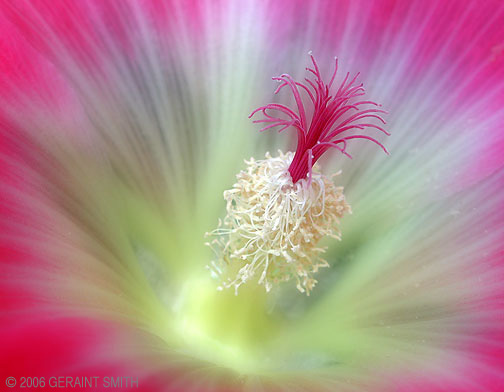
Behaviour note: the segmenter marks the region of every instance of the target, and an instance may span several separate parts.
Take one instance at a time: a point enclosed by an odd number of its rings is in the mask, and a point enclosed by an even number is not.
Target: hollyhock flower
[[[504,241],[504,5],[499,1],[239,1],[6,1],[0,1],[0,180],[0,310],[1,384],[39,383],[37,389],[61,387],[104,390],[113,385],[145,391],[188,390],[459,391],[504,390],[503,263]],[[366,88],[365,97],[337,96],[362,93],[361,82]],[[277,200],[294,208],[279,211]],[[304,82],[307,66],[314,82]],[[338,72],[334,75],[334,56],[338,56]],[[271,76],[281,83],[277,94]],[[364,119],[354,113],[382,116]],[[312,51],[316,66],[306,54]]]

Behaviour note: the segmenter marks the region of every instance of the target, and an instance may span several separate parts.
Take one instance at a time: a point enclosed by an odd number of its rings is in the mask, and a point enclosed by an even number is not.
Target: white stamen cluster
[[[293,158],[293,153],[289,152],[284,154],[279,150],[279,156],[274,158],[267,152],[265,160],[256,161],[252,158],[248,161],[246,170],[239,173],[233,188],[224,192],[224,198],[227,203],[227,214],[224,220],[219,220],[219,228],[206,235],[218,237],[208,244],[215,252],[218,259],[208,266],[214,276],[218,277],[222,282],[218,289],[234,287],[236,293],[240,285],[256,278],[259,285],[263,285],[269,292],[274,284],[296,278],[298,290],[308,295],[317,282],[312,276],[322,267],[328,267],[328,263],[319,256],[326,248],[316,247],[319,240],[326,235],[340,240],[339,220],[346,211],[351,213],[351,209],[345,200],[342,187],[336,187],[332,180],[320,173],[317,167],[313,168],[311,180],[303,179],[293,184],[288,168]]]

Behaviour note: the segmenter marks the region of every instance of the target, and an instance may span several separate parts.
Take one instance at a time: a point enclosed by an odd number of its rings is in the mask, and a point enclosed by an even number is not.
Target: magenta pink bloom
[[[313,0],[167,1],[147,0],[0,0],[0,391],[15,380],[17,391],[28,376],[46,384],[34,390],[54,390],[60,376],[76,391],[86,378],[99,377],[95,390],[108,390],[106,379],[137,381],[139,391],[503,391],[504,379],[504,3],[500,0]],[[353,211],[341,217],[341,241],[321,242],[329,267],[316,273],[317,285],[308,298],[287,285],[269,290],[244,285],[239,294],[220,290],[206,268],[214,257],[204,239],[224,212],[223,195],[252,156],[256,161],[276,150],[294,153],[288,170],[294,183],[318,174],[313,165],[318,162],[324,177],[341,172],[333,181]],[[257,130],[296,131],[285,136]],[[242,237],[241,248],[247,251],[250,239]],[[262,254],[279,253],[267,247]]]

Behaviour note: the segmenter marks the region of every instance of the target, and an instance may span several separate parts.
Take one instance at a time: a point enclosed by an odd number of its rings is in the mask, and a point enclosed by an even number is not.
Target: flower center
[[[248,161],[246,170],[239,173],[233,188],[224,192],[224,197],[227,202],[227,215],[216,230],[209,234],[218,237],[209,243],[218,258],[209,267],[216,277],[222,281],[222,288],[234,287],[237,292],[239,285],[254,279],[268,291],[277,283],[295,279],[298,291],[309,293],[317,282],[313,277],[319,268],[328,266],[327,262],[319,256],[326,250],[316,246],[320,239],[326,236],[340,239],[339,220],[345,212],[351,212],[350,207],[345,200],[342,187],[336,187],[332,181],[315,168],[310,179],[293,183],[288,169],[293,159],[293,153],[282,154],[275,158],[266,153],[266,159],[257,161],[252,158]]]
[[[322,267],[327,267],[328,263],[319,256],[326,250],[316,246],[325,235],[340,240],[339,221],[345,212],[351,212],[350,207],[345,200],[342,188],[336,186],[314,166],[322,155],[332,147],[351,158],[347,150],[347,143],[353,139],[363,139],[375,143],[388,153],[384,146],[376,139],[370,136],[354,132],[372,128],[389,136],[379,123],[386,124],[381,116],[384,112],[376,102],[358,99],[364,95],[363,84],[355,84],[359,73],[351,79],[348,73],[336,92],[330,93],[339,67],[337,61],[329,83],[324,82],[315,58],[309,54],[314,68],[307,68],[314,78],[305,78],[305,83],[297,82],[287,73],[273,79],[280,83],[275,94],[285,87],[289,88],[296,105],[296,111],[282,104],[272,103],[257,108],[249,117],[261,112],[265,117],[253,122],[266,124],[261,131],[277,127],[279,132],[291,127],[297,130],[297,147],[295,153],[281,154],[274,158],[267,154],[265,160],[256,161],[252,158],[246,162],[248,169],[239,173],[233,188],[224,192],[224,198],[227,203],[227,214],[216,230],[206,234],[217,237],[207,244],[215,251],[216,259],[208,266],[213,276],[222,280],[219,289],[234,287],[236,294],[239,286],[254,279],[269,292],[275,283],[295,280],[297,289],[308,295],[318,281],[312,276]],[[307,107],[303,101],[301,92],[306,95]],[[311,108],[311,115],[307,116],[307,108]]]

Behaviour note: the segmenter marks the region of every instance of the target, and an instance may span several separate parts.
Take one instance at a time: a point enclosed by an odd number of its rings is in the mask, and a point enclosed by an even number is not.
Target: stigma
[[[207,244],[215,251],[217,261],[212,262],[209,268],[221,282],[220,289],[233,287],[237,294],[239,286],[247,282],[254,281],[269,291],[277,283],[294,280],[299,291],[308,295],[318,281],[313,277],[321,267],[328,267],[328,263],[320,256],[326,249],[318,246],[319,241],[324,237],[341,238],[339,227],[340,220],[345,213],[350,213],[351,209],[344,196],[342,187],[336,187],[332,180],[320,172],[318,166],[313,167],[311,179],[306,179],[293,183],[289,168],[294,157],[292,151],[285,154],[279,151],[278,156],[272,157],[268,152],[263,160],[250,159],[246,162],[246,169],[237,174],[237,180],[232,189],[224,191],[227,213],[225,219],[219,222],[219,227],[207,235],[217,237]]]
[[[288,73],[272,79],[280,83],[274,94],[286,88],[290,91],[295,105],[293,109],[280,103],[271,103],[255,109],[249,117],[262,113],[263,117],[252,122],[264,124],[261,130],[276,129],[280,132],[286,129],[296,130],[297,147],[295,152],[279,153],[273,158],[268,152],[263,160],[250,159],[246,162],[246,169],[239,173],[233,188],[224,192],[227,213],[216,229],[206,235],[215,238],[206,244],[214,250],[216,258],[208,267],[214,277],[218,278],[220,282],[218,289],[234,288],[236,294],[240,286],[248,282],[256,282],[269,292],[276,283],[294,281],[298,290],[309,295],[317,282],[314,276],[320,268],[330,266],[321,256],[327,250],[319,245],[320,240],[327,236],[341,241],[340,218],[352,211],[343,194],[343,188],[334,184],[331,178],[323,174],[317,163],[320,157],[329,150],[336,150],[348,158],[352,158],[348,150],[348,143],[356,139],[372,142],[388,154],[387,150],[377,137],[389,134],[383,127],[386,123],[382,116],[385,112],[378,103],[360,98],[366,93],[362,84],[357,83],[358,74],[351,78],[349,72],[337,88],[333,88],[339,64],[336,58],[333,74],[328,83],[324,81],[316,61],[310,52],[312,67],[306,68],[311,78],[305,78],[304,82],[295,81]],[[379,135],[366,134],[370,131]]]

